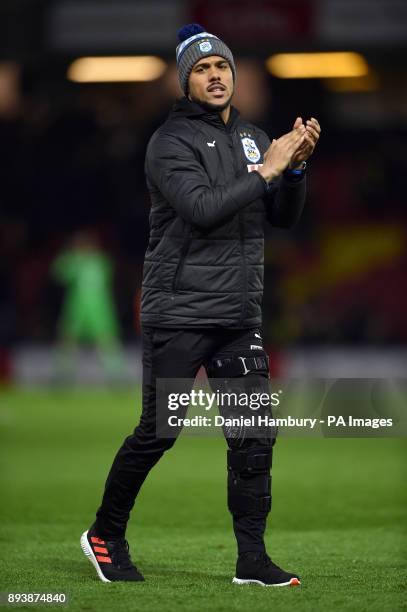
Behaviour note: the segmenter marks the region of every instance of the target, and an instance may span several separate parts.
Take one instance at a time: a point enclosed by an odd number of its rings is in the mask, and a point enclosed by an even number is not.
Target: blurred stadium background
[[[196,20],[225,39],[233,50],[238,62],[238,82],[235,104],[243,115],[260,125],[273,137],[288,131],[297,115],[318,117],[324,133],[309,166],[309,195],[304,217],[294,232],[271,230],[266,251],[266,290],[264,300],[264,333],[270,350],[273,370],[280,375],[401,376],[406,372],[407,319],[405,178],[407,170],[407,71],[405,62],[407,43],[407,4],[402,0],[263,0],[257,2],[84,0],[3,0],[0,5],[0,196],[0,377],[4,382],[43,383],[50,380],[64,290],[52,273],[52,262],[77,232],[90,231],[113,265],[113,296],[117,311],[127,374],[132,381],[140,379],[138,317],[142,260],[147,243],[149,203],[144,182],[143,163],[146,144],[179,93],[174,63],[176,31],[181,24]],[[84,73],[75,61],[87,57],[138,56],[137,65],[130,65],[130,76],[117,77],[122,67],[114,67],[115,78],[136,80],[109,83],[106,64],[99,66],[101,82],[84,82],[97,77]],[[77,376],[80,382],[96,382],[103,376],[95,356],[85,350]],[[329,53],[316,59],[291,55],[299,52]],[[344,58],[331,52],[354,52]]]
[[[270,229],[265,261],[264,332],[275,376],[405,378],[407,369],[406,200],[404,184],[407,173],[407,3],[403,0],[266,0],[251,1],[115,0],[0,0],[0,428],[1,494],[2,590],[65,590],[72,598],[70,609],[207,610],[319,610],[399,610],[405,578],[405,441],[396,439],[344,440],[278,440],[273,481],[273,510],[267,543],[277,562],[304,575],[303,588],[284,593],[232,589],[229,584],[236,553],[225,498],[225,445],[220,440],[183,437],[174,452],[166,454],[143,488],[128,535],[134,556],[149,580],[136,594],[124,584],[103,592],[79,550],[78,537],[91,521],[115,450],[136,422],[140,409],[139,303],[142,262],[148,238],[149,203],[144,182],[143,163],[147,141],[179,93],[174,62],[177,28],[196,20],[230,44],[239,65],[235,106],[274,138],[289,130],[297,115],[318,117],[324,133],[309,166],[309,194],[304,216],[294,232]],[[60,256],[72,243],[93,243],[116,313],[123,358],[111,354],[103,365],[91,346],[84,345],[74,358],[75,372],[68,385],[56,386],[62,310],[66,298],[63,281],[70,267]],[[83,71],[90,65],[75,61],[88,57],[131,57],[113,70],[122,80],[111,83],[106,62],[97,65],[99,77]],[[100,388],[109,370],[124,368],[116,382],[130,383],[130,388]]]

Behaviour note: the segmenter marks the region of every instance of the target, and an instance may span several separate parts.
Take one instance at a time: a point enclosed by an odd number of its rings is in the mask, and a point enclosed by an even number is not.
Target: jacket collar
[[[239,112],[235,107],[231,106],[230,116],[227,124],[224,124],[219,112],[211,112],[205,109],[197,103],[190,101],[188,98],[184,97],[176,101],[170,113],[170,116],[183,116],[192,119],[199,118],[207,123],[224,130],[231,132],[234,128],[239,117]]]

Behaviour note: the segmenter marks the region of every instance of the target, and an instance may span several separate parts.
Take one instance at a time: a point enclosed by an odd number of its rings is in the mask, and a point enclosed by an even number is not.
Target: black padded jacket
[[[209,113],[199,105],[184,98],[176,103],[167,120],[152,136],[147,149],[145,169],[151,201],[149,242],[144,261],[141,317],[142,325],[179,328],[194,327],[252,328],[261,326],[264,259],[264,223],[266,219],[277,227],[291,227],[301,215],[305,199],[305,177],[295,180],[283,176],[269,186],[256,170],[256,165],[261,163],[271,141],[263,131],[241,119],[237,110],[232,107],[229,122],[225,125],[218,113]]]

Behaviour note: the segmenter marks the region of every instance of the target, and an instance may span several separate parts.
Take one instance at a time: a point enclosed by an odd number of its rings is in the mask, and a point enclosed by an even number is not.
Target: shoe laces
[[[111,557],[114,564],[120,569],[129,569],[134,567],[129,552],[129,545],[126,539],[123,539],[112,542]]]

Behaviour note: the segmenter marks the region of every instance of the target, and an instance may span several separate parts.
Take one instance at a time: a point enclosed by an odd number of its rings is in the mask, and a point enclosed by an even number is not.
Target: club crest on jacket
[[[254,140],[244,136],[241,140],[246,158],[253,163],[255,163],[260,160],[261,155],[259,150]]]

